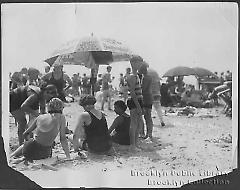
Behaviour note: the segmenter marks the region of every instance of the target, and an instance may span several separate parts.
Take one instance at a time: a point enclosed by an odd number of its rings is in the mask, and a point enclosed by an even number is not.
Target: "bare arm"
[[[121,122],[121,118],[119,115],[113,122],[108,131],[110,135],[112,131],[115,130],[115,129],[119,124]]]
[[[35,119],[34,120],[29,128],[23,133],[23,137],[26,138],[28,135],[30,133],[34,130],[36,129],[37,125],[36,125],[38,117]]]
[[[74,131],[73,138],[73,146],[75,151],[79,151],[77,150],[82,146],[82,142],[84,141],[86,136],[85,133],[84,126],[85,120],[84,113],[82,113],[79,117]]]
[[[35,110],[33,110],[30,106],[34,104],[34,103],[38,101],[38,95],[36,93],[32,93],[22,104],[21,106],[21,110],[27,113],[31,113],[32,115],[37,116]]]
[[[70,156],[68,144],[65,132],[66,124],[66,120],[64,116],[61,118],[60,133],[60,141],[63,149],[67,158],[70,158]]]

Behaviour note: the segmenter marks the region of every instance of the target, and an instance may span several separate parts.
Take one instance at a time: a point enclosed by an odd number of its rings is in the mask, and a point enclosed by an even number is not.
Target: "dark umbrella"
[[[193,68],[196,73],[196,74],[198,77],[209,76],[215,76],[216,78],[216,75],[210,71],[204,68],[198,67],[194,67],[196,68]]]
[[[187,67],[181,66],[177,66],[179,67],[175,67],[167,71],[163,76],[164,77],[170,77],[179,76],[183,76],[196,75],[196,71],[195,73],[194,69]]]

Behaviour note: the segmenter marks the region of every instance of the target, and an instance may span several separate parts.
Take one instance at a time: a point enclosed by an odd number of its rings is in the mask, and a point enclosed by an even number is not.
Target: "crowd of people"
[[[112,110],[112,92],[113,90],[112,81],[116,78],[111,75],[112,66],[107,66],[106,73],[99,74],[97,79],[95,85],[91,85],[90,78],[84,74],[81,78],[79,73],[70,78],[63,70],[63,65],[59,64],[53,64],[52,68],[46,66],[44,75],[34,68],[23,68],[20,72],[16,72],[11,75],[10,88],[10,112],[14,118],[18,127],[18,132],[19,148],[12,153],[11,157],[16,157],[23,155],[23,159],[30,161],[44,158],[51,157],[53,145],[58,133],[60,133],[60,141],[67,158],[70,158],[70,148],[68,141],[73,144],[74,151],[79,153],[83,150],[95,153],[104,153],[109,151],[112,146],[112,142],[123,145],[129,145],[129,150],[134,152],[143,150],[139,142],[139,138],[152,140],[153,134],[152,107],[154,107],[158,115],[161,126],[165,126],[162,115],[162,110],[161,105],[166,106],[172,106],[177,105],[182,106],[191,105],[197,107],[206,106],[210,107],[210,99],[214,99],[214,93],[219,92],[215,89],[210,96],[204,86],[201,92],[195,90],[193,85],[187,85],[183,82],[184,76],[178,76],[175,81],[174,77],[168,77],[166,83],[160,84],[160,78],[152,68],[139,56],[135,56],[130,59],[131,68],[126,68],[125,76],[121,73],[119,79],[119,95],[121,99],[114,102],[113,109],[118,116],[116,117],[111,125],[108,124],[103,112],[107,101],[108,110]],[[76,124],[72,133],[67,133],[66,119],[63,113],[64,104],[69,93],[76,97],[80,95],[79,105],[83,107],[84,111],[75,118]],[[101,110],[98,110],[95,105],[97,101],[94,95],[91,94],[91,87],[94,86],[94,92],[102,92]],[[125,112],[128,108],[130,115]],[[197,100],[201,99],[205,104]]]

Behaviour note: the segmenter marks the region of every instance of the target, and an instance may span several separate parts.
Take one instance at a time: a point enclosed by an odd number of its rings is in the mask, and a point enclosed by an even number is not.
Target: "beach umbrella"
[[[195,72],[198,77],[209,76],[215,76],[216,78],[216,75],[210,71],[204,68],[199,67],[195,67],[193,68]]]
[[[164,77],[170,77],[179,76],[183,76],[196,75],[195,71],[194,70],[194,69],[187,67],[181,66],[177,66],[179,67],[175,67],[167,71],[163,76]]]
[[[53,54],[46,59],[44,61],[51,65],[55,64],[72,65],[81,65],[91,69],[91,74],[92,94],[94,94],[94,85],[96,81],[99,65],[108,65],[113,62],[129,61],[133,55],[133,54],[126,45],[114,39],[102,37],[101,38],[93,36],[93,34],[90,36],[81,38],[70,41],[63,45],[59,48],[53,52]]]
[[[73,40],[68,42],[53,52],[53,54],[43,61],[46,61],[50,66],[56,62],[60,62],[63,64],[78,65],[82,65],[88,68],[94,68],[96,64],[101,66],[102,64],[107,65],[113,62],[129,61],[133,54],[127,46],[120,42],[114,39],[108,38],[101,38],[91,35],[91,36]]]

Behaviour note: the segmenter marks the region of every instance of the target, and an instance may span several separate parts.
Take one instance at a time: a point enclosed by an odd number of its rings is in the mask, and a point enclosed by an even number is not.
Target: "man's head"
[[[107,66],[107,72],[110,73],[112,69],[112,67],[111,66]]]
[[[81,97],[79,101],[79,105],[83,107],[85,109],[83,110],[89,111],[89,110],[94,108],[94,104],[96,103],[96,98],[94,96],[90,95],[85,95]]]
[[[139,74],[143,74],[143,75],[147,74],[148,67],[149,67],[148,63],[144,62],[143,62],[138,71],[139,71]]]
[[[131,68],[129,67],[127,68],[126,69],[126,73],[130,74],[131,72]]]
[[[120,100],[119,100],[115,102],[114,105],[114,110],[116,113],[116,114],[120,115],[124,113],[126,111],[127,107],[124,101]]]
[[[20,74],[27,74],[28,70],[26,67],[23,67],[20,72],[22,73]]]
[[[54,72],[63,71],[63,65],[62,64],[57,62],[58,63],[54,63],[53,66],[53,70]]]
[[[46,65],[44,69],[46,74],[47,73],[50,71],[50,66],[48,64],[47,67]]]
[[[47,101],[45,102],[49,102],[52,98],[56,98],[58,95],[57,89],[55,85],[51,84],[44,83],[40,85],[42,86],[40,87],[43,95],[43,98]]]
[[[130,63],[132,67],[133,72],[134,71],[137,71],[140,67],[142,65],[143,61],[142,57],[138,56],[134,56],[130,59]]]
[[[30,80],[37,80],[40,73],[40,71],[39,70],[32,67],[31,66],[28,70],[28,75]]]
[[[48,112],[51,113],[62,113],[64,107],[64,103],[58,98],[53,98],[49,101],[48,106]]]

